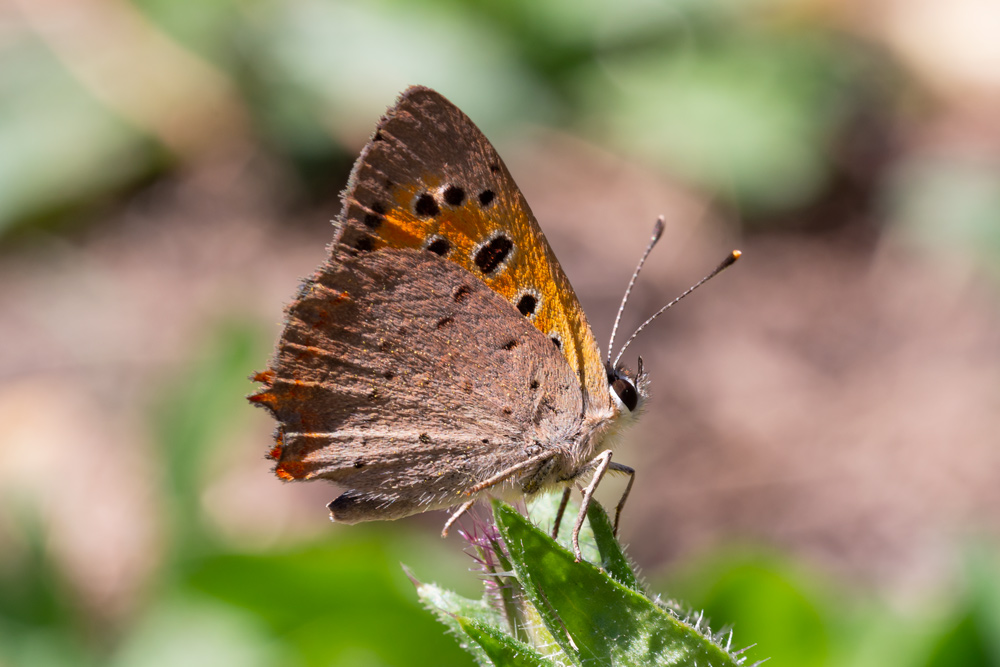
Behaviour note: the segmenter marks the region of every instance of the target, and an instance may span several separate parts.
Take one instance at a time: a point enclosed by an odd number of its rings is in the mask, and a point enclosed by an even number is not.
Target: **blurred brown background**
[[[426,625],[409,640],[435,632],[395,564],[402,559],[433,577],[469,587],[459,538],[440,542],[438,514],[383,526],[333,527],[323,507],[337,492],[323,485],[283,485],[270,474],[271,419],[244,403],[250,371],[263,367],[294,288],[323,258],[349,168],[379,116],[407,84],[433,86],[462,108],[495,141],[569,275],[602,344],[656,215],[665,214],[668,229],[635,290],[621,330],[629,330],[711,268],[732,247],[744,250],[742,262],[662,318],[629,349],[628,364],[641,353],[654,383],[645,416],[616,456],[639,470],[622,529],[631,554],[651,578],[666,570],[689,601],[737,618],[755,602],[727,607],[718,595],[730,559],[787,575],[818,620],[806,648],[777,638],[758,649],[786,664],[905,664],[1000,664],[1000,593],[983,603],[976,589],[1000,591],[995,545],[1000,516],[1000,9],[995,0],[827,1],[555,3],[246,1],[8,0],[0,3],[0,603],[0,664],[168,664],[197,658],[212,664],[412,664],[413,644],[396,656],[371,628],[310,639],[292,598],[280,623],[254,606],[254,591],[279,588],[309,563],[334,563],[324,612],[379,618],[397,607]],[[338,600],[347,573],[376,548],[387,554],[384,597],[369,580],[349,603]],[[859,599],[874,599],[889,629],[875,640],[860,630]],[[444,664],[472,664],[442,636],[430,645]],[[269,560],[264,579],[246,564],[293,553],[303,560],[287,571]],[[222,587],[213,568],[246,574]],[[896,654],[900,636],[925,638]]]

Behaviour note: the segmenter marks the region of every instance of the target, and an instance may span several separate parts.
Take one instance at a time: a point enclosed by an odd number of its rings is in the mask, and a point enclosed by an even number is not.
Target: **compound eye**
[[[624,406],[631,412],[635,410],[638,400],[638,395],[635,386],[627,379],[618,376],[611,384],[612,390]]]

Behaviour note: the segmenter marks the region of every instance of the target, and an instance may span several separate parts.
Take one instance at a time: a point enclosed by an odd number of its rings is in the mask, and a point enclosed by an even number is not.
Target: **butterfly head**
[[[613,365],[609,361],[606,366],[608,390],[613,402],[618,409],[620,416],[631,416],[637,414],[642,407],[647,395],[648,375],[644,372],[642,357],[638,358],[637,372],[633,372],[623,364]]]

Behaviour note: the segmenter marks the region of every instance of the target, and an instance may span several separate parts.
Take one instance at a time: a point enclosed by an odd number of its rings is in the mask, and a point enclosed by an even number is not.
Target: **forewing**
[[[349,490],[330,507],[340,521],[387,519],[463,502],[466,489],[546,448],[569,444],[579,429],[583,407],[582,390],[573,371],[549,340],[486,284],[461,267],[425,250],[391,249],[354,253],[334,244],[329,260],[303,288],[288,310],[288,320],[269,370],[255,377],[267,386],[250,399],[268,408],[279,422],[278,443],[270,455],[277,461],[276,472],[282,479],[331,479]]]
[[[410,87],[381,120],[374,135],[357,162],[343,197],[344,211],[340,219],[339,241],[359,251],[389,247],[425,248],[471,272],[526,317],[560,351],[577,374],[589,402],[611,403],[599,349],[575,294],[522,195],[495,149],[467,116],[437,92],[421,87]]]

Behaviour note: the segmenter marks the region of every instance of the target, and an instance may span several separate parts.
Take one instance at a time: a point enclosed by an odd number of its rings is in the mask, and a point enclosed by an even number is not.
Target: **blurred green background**
[[[442,516],[351,527],[329,525],[323,505],[336,494],[329,486],[278,484],[264,458],[273,424],[245,403],[250,372],[264,367],[279,328],[282,305],[322,257],[350,166],[383,111],[408,84],[431,85],[460,106],[497,145],[541,221],[601,339],[656,214],[667,214],[669,238],[638,289],[625,328],[675,295],[738,243],[746,259],[637,342],[654,377],[650,408],[618,458],[640,469],[623,532],[654,590],[700,608],[770,665],[1000,666],[1000,307],[1000,7],[988,0],[770,0],[478,1],[8,0],[0,4],[0,628],[0,665],[470,665],[471,660],[418,603],[400,561],[421,577],[473,596],[479,587],[460,538],[437,539]]]

